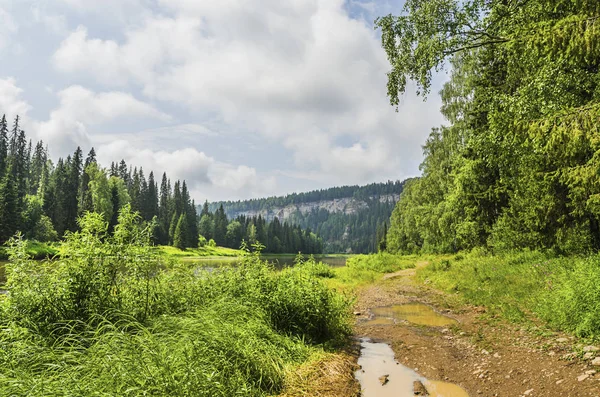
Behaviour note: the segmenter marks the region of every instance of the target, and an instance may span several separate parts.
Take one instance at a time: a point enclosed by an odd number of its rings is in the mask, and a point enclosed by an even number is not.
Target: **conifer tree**
[[[161,182],[160,193],[159,211],[158,215],[159,227],[160,244],[167,245],[169,242],[169,229],[170,225],[169,206],[171,198],[170,185],[168,181],[166,173],[163,173]]]
[[[187,244],[188,238],[187,233],[188,227],[187,222],[187,218],[185,214],[181,214],[177,222],[177,225],[175,229],[173,241],[173,245],[179,249],[184,250],[187,248]]]
[[[73,231],[77,230],[77,223],[79,194],[81,179],[83,156],[80,147],[77,147],[69,164],[69,167],[66,184],[67,191],[63,193],[65,196],[65,205],[64,209],[66,212],[65,216],[66,222],[66,230]]]
[[[8,148],[9,144],[8,131],[8,126],[5,114],[0,121],[0,181],[6,173],[7,168],[8,164]]]

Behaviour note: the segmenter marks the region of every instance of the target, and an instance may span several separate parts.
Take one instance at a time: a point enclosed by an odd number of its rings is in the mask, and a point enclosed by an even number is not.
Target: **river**
[[[225,265],[235,265],[240,262],[240,257],[186,257],[181,259],[182,262],[204,267],[219,267]],[[295,256],[289,255],[268,255],[261,258],[270,262],[278,269],[289,267],[294,265]],[[347,256],[320,256],[314,258],[319,261],[325,263],[332,267],[345,267]],[[6,281],[5,266],[8,261],[4,260],[0,262],[0,286]]]

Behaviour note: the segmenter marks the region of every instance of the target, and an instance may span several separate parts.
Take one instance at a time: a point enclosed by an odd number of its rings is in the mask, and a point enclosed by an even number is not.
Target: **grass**
[[[222,247],[214,247],[206,246],[198,248],[189,248],[185,250],[181,250],[175,247],[169,246],[158,246],[157,248],[160,253],[169,257],[180,258],[191,257],[189,258],[200,257],[238,257],[242,256],[246,253],[241,250]]]
[[[28,240],[26,248],[27,253],[33,258],[38,260],[45,259],[49,257],[53,257],[60,253],[56,246],[49,243],[42,243],[36,241]],[[9,256],[8,247],[0,247],[0,260],[8,260]]]
[[[183,264],[173,263],[166,267],[162,265],[165,258],[148,245],[150,232],[141,229],[135,215],[122,213],[114,236],[107,236],[103,218],[88,213],[81,222],[82,230],[70,236],[61,248],[63,255],[50,265],[27,258],[24,242],[18,242],[12,253],[12,260],[7,269],[9,295],[0,298],[0,396],[258,396],[292,393],[299,381],[292,376],[318,357],[330,357],[327,351],[345,344],[351,331],[351,317],[349,301],[326,286],[323,281],[332,275],[326,266],[310,260],[279,272],[255,255],[245,255],[240,266],[198,273]]]
[[[385,253],[380,253],[371,255],[356,255],[348,258],[345,267],[332,269],[333,276],[327,281],[328,285],[341,291],[351,291],[357,288],[374,282],[380,279],[386,274],[409,268],[414,268],[417,260],[417,256],[402,256]]]
[[[420,281],[432,283],[436,287],[460,297],[464,302],[485,306],[511,320],[519,322],[537,318],[542,319],[551,329],[569,332],[582,337],[600,339],[600,255],[585,257],[558,257],[545,253],[530,251],[524,251],[494,256],[477,252],[456,255],[452,258],[439,258],[431,261],[430,265],[418,271],[417,276]]]

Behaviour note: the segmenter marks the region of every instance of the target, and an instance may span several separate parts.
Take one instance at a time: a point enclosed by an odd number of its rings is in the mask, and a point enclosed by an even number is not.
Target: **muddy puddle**
[[[382,343],[374,343],[367,339],[361,339],[361,354],[357,363],[362,367],[354,374],[361,385],[362,392],[361,397],[411,397],[415,395],[415,382],[421,382],[430,397],[468,397],[467,392],[459,386],[445,382],[429,381],[411,369],[399,364],[394,357],[394,352],[388,344]]]
[[[404,320],[414,324],[437,327],[446,327],[457,323],[456,320],[438,313],[429,306],[421,303],[412,303],[387,307],[382,307],[371,309],[374,317],[365,323],[369,325],[383,325],[394,324],[395,322]]]

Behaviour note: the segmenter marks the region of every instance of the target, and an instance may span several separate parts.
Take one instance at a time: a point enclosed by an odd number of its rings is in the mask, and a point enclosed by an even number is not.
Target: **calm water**
[[[234,257],[220,257],[218,258],[182,258],[183,262],[197,265],[205,267],[217,267],[225,265],[234,265],[240,262],[240,258]],[[293,266],[294,264],[295,256],[266,256],[261,259],[266,260],[273,264],[275,268],[280,269]],[[324,263],[332,267],[342,267],[346,265],[346,257],[332,256],[323,256],[321,257],[315,257],[316,260]]]
[[[385,343],[374,343],[364,338],[361,342],[361,352],[358,362],[360,369],[354,374],[361,385],[362,397],[410,397],[417,394],[414,390],[415,382],[419,381],[425,388],[429,397],[469,397],[467,392],[459,386],[444,382],[428,380],[411,369],[404,366],[395,360],[394,353],[390,346]]]
[[[239,263],[240,259],[236,257],[220,257],[218,258],[182,258],[182,262],[198,265],[204,267],[219,267],[225,265],[234,265]],[[293,266],[295,257],[291,256],[265,256],[264,259],[274,264],[276,268],[281,269],[287,267]],[[343,267],[346,263],[346,257],[332,256],[323,256],[314,258],[333,267]],[[5,282],[5,265],[9,261],[0,261],[0,286]]]

